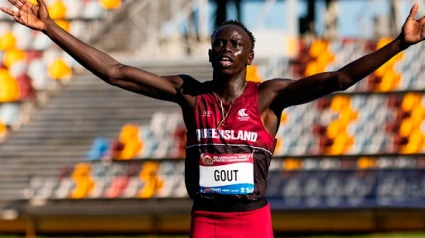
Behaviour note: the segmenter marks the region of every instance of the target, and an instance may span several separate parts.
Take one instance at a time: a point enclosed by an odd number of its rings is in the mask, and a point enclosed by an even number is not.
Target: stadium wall
[[[27,237],[35,237],[35,234],[65,235],[85,234],[89,235],[112,234],[188,234],[190,226],[190,209],[191,203],[189,199],[158,199],[142,200],[138,199],[124,200],[88,200],[68,201],[49,201],[43,206],[34,206],[25,201],[20,201],[15,207],[21,209],[20,216],[12,220],[0,220],[0,233],[27,234]],[[272,210],[274,232],[278,234],[362,233],[371,232],[406,231],[425,230],[425,214],[423,209],[389,208],[377,208],[373,209],[321,209],[307,210],[303,209]]]

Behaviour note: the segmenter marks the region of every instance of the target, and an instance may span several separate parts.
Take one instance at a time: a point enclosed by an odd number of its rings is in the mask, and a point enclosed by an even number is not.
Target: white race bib
[[[243,154],[214,154],[202,153],[200,160],[200,193],[215,193],[231,195],[248,194],[254,192],[254,160],[252,154],[245,153]]]

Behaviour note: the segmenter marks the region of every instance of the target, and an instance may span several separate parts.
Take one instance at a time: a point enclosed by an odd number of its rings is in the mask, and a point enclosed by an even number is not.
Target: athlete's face
[[[212,44],[211,48],[209,51],[209,61],[211,62],[214,69],[222,72],[228,74],[237,73],[246,68],[246,66],[251,64],[253,59],[254,55],[252,51],[252,47],[251,42],[247,33],[243,29],[238,26],[234,25],[226,25],[222,27],[213,35],[211,44]]]

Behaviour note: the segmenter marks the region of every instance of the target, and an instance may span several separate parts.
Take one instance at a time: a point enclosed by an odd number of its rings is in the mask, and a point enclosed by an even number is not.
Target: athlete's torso
[[[268,170],[275,143],[274,137],[267,132],[262,123],[258,102],[258,83],[249,82],[244,92],[230,104],[224,104],[211,91],[197,96],[191,125],[187,126],[186,170],[185,174],[186,186],[190,197],[196,201],[230,202],[234,201],[251,202],[263,199],[265,195]]]

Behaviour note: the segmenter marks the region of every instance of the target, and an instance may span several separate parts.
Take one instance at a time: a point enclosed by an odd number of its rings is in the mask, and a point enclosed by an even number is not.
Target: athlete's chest
[[[258,132],[261,132],[263,128],[260,115],[259,116],[258,104],[250,97],[245,97],[228,104],[223,103],[213,97],[202,97],[199,101],[194,114],[194,125],[196,132],[198,141],[208,141],[211,139],[218,139],[237,142],[245,141],[252,142],[256,142],[258,138]]]
[[[194,111],[195,123],[197,127],[203,127],[208,126],[209,128],[228,129],[242,129],[245,127],[249,127],[254,121],[256,122],[260,117],[258,110],[258,105],[255,100],[255,98],[249,97],[244,97],[229,103],[225,103],[209,95],[200,98]]]

